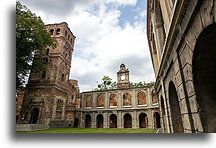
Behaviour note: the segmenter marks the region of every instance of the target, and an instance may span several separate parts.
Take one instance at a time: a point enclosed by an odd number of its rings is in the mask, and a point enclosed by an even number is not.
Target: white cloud
[[[129,5],[133,6],[137,4],[137,0],[99,0],[101,1],[92,0],[91,2],[85,3],[86,0],[75,0],[72,6],[67,6],[70,11],[62,18],[51,14],[42,9],[34,8],[46,23],[55,23],[63,21],[67,22],[70,28],[77,38],[75,44],[75,51],[74,51],[70,78],[77,79],[79,82],[80,87],[82,91],[91,90],[97,86],[97,81],[100,81],[103,75],[108,75],[116,82],[116,74],[119,69],[119,64],[124,63],[130,71],[130,80],[134,82],[145,81],[154,81],[154,76],[148,46],[145,29],[146,24],[140,19],[146,15],[146,11],[138,7],[138,8],[133,11],[137,11],[136,22],[124,24],[125,28],[119,27],[119,19],[121,16],[121,12],[118,7]]]
[[[124,5],[122,6],[129,5],[135,5],[137,2],[137,0],[105,0],[106,3],[113,3],[119,5]]]
[[[75,57],[78,51],[84,58],[74,58],[72,63],[73,67],[71,72],[73,78],[82,79],[94,79],[91,81],[89,80],[85,82],[80,83],[81,90],[90,90],[98,85],[97,84],[96,81],[100,81],[103,75],[109,75],[116,82],[116,73],[119,69],[119,65],[124,62],[129,69],[131,76],[131,81],[135,82],[144,81],[153,81],[154,79],[150,58],[144,23],[134,22],[134,25],[128,24],[123,28],[118,26],[118,17],[120,16],[120,12],[117,10],[110,10],[103,14],[103,20],[101,17],[101,13],[97,16],[89,13],[85,11],[80,13],[79,15],[70,17],[71,22],[73,19],[74,23],[70,23],[70,21],[68,21],[72,30],[78,37],[75,50]],[[79,44],[85,43],[86,41],[91,43],[86,46],[83,46],[82,49],[78,48]],[[95,73],[95,78],[90,74]]]

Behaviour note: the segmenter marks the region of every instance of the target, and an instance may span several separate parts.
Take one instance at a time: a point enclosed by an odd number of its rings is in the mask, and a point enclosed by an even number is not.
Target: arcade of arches
[[[82,108],[80,109],[79,124],[81,128],[136,128],[160,128],[161,126],[159,104],[159,102],[155,91],[153,85],[148,85],[142,87],[132,88],[128,88],[108,90],[92,91],[82,93],[82,100],[81,104]]]
[[[199,35],[195,44],[193,53],[190,58],[192,65],[187,64],[184,68],[185,73],[182,73],[182,77],[187,80],[182,87],[183,89],[182,91],[177,84],[179,84],[175,81],[176,77],[172,78],[170,74],[167,78],[172,81],[167,81],[167,91],[168,99],[164,99],[162,94],[160,98],[161,110],[162,119],[161,117],[161,124],[164,132],[182,133],[189,132],[187,133],[196,132],[216,132],[216,104],[215,93],[216,81],[215,67],[216,60],[215,56],[216,48],[215,44],[216,40],[216,22],[204,28]],[[179,61],[181,66],[181,58]],[[184,54],[189,54],[188,52]]]
[[[216,85],[216,75],[215,70],[216,58],[216,28],[216,0],[198,1],[175,1],[175,7],[170,11],[171,17],[167,17],[167,11],[165,1],[158,1],[148,0],[147,21],[147,33],[152,61],[156,79],[155,86],[156,93],[159,98],[160,106],[160,115],[162,116],[160,121],[162,130],[165,133],[215,133],[216,131]],[[159,115],[155,114],[155,123]]]
[[[83,127],[88,128],[161,128],[160,119],[160,115],[158,112],[154,112],[152,116],[153,117],[148,116],[146,113],[143,112],[137,113],[137,117],[136,115],[137,121],[135,122],[133,121],[135,117],[134,118],[133,113],[126,113],[121,115],[123,116],[119,117],[115,114],[111,114],[108,116],[108,120],[104,120],[104,119],[106,115],[104,114],[99,114],[94,118],[93,116],[95,115],[87,114],[85,116],[85,122],[84,120],[85,126]],[[79,119],[76,118],[76,123],[78,123]],[[149,122],[148,119],[148,118],[154,120]],[[75,126],[78,127],[78,125]],[[153,124],[152,126],[150,125]],[[95,124],[94,122],[95,121]],[[81,126],[82,128],[82,125]],[[138,126],[135,126],[136,125]]]

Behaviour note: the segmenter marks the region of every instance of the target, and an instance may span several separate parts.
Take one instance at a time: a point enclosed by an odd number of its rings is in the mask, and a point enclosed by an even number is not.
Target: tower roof
[[[127,70],[125,64],[122,63],[120,66],[120,69],[118,73],[116,74],[120,73],[124,73],[129,72],[128,69]]]

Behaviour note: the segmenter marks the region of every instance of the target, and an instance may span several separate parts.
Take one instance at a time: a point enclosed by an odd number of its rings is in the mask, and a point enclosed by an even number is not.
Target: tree
[[[155,83],[153,82],[146,83],[145,81],[143,82],[134,83],[132,82],[130,83],[130,87],[140,87],[149,85],[153,85]]]
[[[112,80],[109,76],[105,76],[102,78],[102,82],[99,84],[97,81],[98,85],[98,88],[93,89],[95,90],[105,90],[117,88],[117,86],[116,82],[112,82]]]
[[[108,76],[103,76],[102,81],[101,83],[96,82],[98,83],[98,87],[92,90],[98,91],[96,90],[108,90],[117,88],[117,84],[116,82],[112,82],[112,79]],[[136,83],[131,82],[129,87],[132,88],[145,86],[149,85],[153,85],[155,83],[153,82],[146,83],[144,80],[144,82],[140,82]]]
[[[19,2],[16,2],[16,90],[17,90],[23,87],[25,81],[26,75],[27,77],[30,72],[30,70],[37,72],[43,70],[45,66],[44,61],[40,59],[36,59],[33,61],[35,53],[36,50],[40,52],[41,53],[45,53],[45,50],[47,46],[54,47],[52,48],[56,47],[56,40],[53,38],[51,38],[51,34],[46,31],[46,28],[41,18],[32,13],[27,7],[23,5]]]

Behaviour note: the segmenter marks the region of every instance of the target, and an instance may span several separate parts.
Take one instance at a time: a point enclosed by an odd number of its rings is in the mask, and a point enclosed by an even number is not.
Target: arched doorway
[[[160,116],[158,112],[155,112],[154,115],[154,127],[157,128],[161,128],[160,120]]]
[[[96,118],[97,122],[97,128],[103,128],[103,115],[99,114],[98,116],[97,114],[97,120]]]
[[[130,114],[128,113],[127,112],[124,116],[124,128],[132,128],[132,118]]]
[[[174,83],[171,81],[169,84],[169,100],[170,104],[171,116],[172,120],[173,132],[176,133],[182,133],[184,132],[183,127],[181,114],[180,110],[179,101],[176,89]]]
[[[74,124],[74,128],[78,128],[79,126],[79,119],[77,118],[75,118]]]
[[[114,114],[112,114],[111,113],[109,122],[110,126],[108,127],[113,128],[117,128],[117,116]]]
[[[194,52],[192,64],[193,69],[192,70],[193,75],[194,85],[196,96],[197,101],[199,105],[199,112],[204,132],[216,132],[216,94],[215,96],[216,88],[216,76],[215,72],[216,64],[215,66],[216,60],[216,53],[215,55],[216,47],[216,25],[215,23],[205,28],[198,38],[197,43],[196,43]]]
[[[139,128],[146,128],[148,123],[147,114],[143,113],[142,112],[139,116]]]
[[[30,122],[28,123],[32,124],[36,124],[38,120],[39,114],[39,108],[36,107],[34,108],[33,109],[31,112]]]
[[[91,116],[90,115],[86,115],[85,118],[85,128],[91,128]]]

